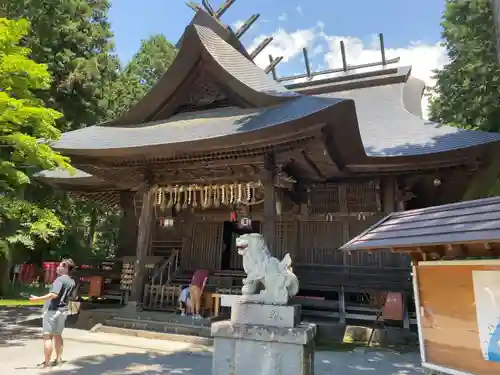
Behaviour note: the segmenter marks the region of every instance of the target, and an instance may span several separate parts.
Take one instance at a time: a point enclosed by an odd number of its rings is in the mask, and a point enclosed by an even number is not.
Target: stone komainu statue
[[[290,298],[296,295],[299,290],[299,283],[296,275],[292,272],[290,255],[286,254],[282,261],[278,261],[275,257],[272,257],[262,235],[255,233],[250,234],[244,234],[236,239],[237,253],[243,257],[243,267],[247,276],[243,281],[242,294],[247,296],[246,300],[251,300],[257,302],[273,304],[287,304]],[[256,294],[260,283],[265,288]]]

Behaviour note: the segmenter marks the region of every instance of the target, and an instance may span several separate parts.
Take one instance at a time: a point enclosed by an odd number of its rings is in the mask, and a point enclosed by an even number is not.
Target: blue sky
[[[376,58],[374,39],[374,35],[383,32],[389,57],[393,54],[401,55],[402,61],[416,65],[420,75],[426,75],[428,70],[443,63],[443,50],[436,45],[440,39],[440,19],[445,0],[422,0],[418,2],[403,0],[237,0],[223,17],[223,23],[234,25],[256,13],[260,13],[261,17],[243,39],[245,45],[250,48],[257,38],[274,34],[276,38],[272,47],[265,51],[263,58],[269,53],[285,55],[285,60],[279,67],[281,74],[297,73],[303,69],[300,52],[303,46],[307,46],[313,61],[313,69],[336,66],[339,61],[337,44],[340,39],[347,40],[348,63],[357,63]],[[113,0],[109,18],[115,35],[116,49],[122,61],[126,62],[139,48],[141,40],[158,33],[162,33],[171,41],[175,43],[193,16],[193,11],[185,5],[185,0]],[[212,7],[217,8],[223,0],[211,0]]]

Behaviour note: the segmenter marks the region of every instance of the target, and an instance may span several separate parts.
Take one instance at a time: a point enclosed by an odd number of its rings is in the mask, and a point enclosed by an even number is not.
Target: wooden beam
[[[307,165],[314,171],[318,178],[322,180],[326,178],[325,177],[314,161],[310,158],[308,154],[303,150],[302,152],[301,150],[301,154]]]
[[[267,37],[250,53],[250,57],[253,61],[269,44],[273,41],[273,37]]]

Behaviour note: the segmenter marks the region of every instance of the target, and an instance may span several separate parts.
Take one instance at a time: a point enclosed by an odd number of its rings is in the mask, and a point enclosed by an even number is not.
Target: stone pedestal
[[[300,306],[283,306],[241,302],[233,306],[231,320],[214,323],[211,330],[214,342],[213,366],[212,375],[314,375],[314,339],[316,332],[316,325],[299,323],[300,313]]]

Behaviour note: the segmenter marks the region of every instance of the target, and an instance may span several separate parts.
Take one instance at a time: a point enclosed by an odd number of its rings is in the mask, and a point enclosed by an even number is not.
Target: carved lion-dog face
[[[237,237],[236,242],[236,246],[238,254],[242,256],[246,254],[249,249],[261,249],[265,244],[264,240],[262,235],[257,233],[252,233],[246,234]]]

